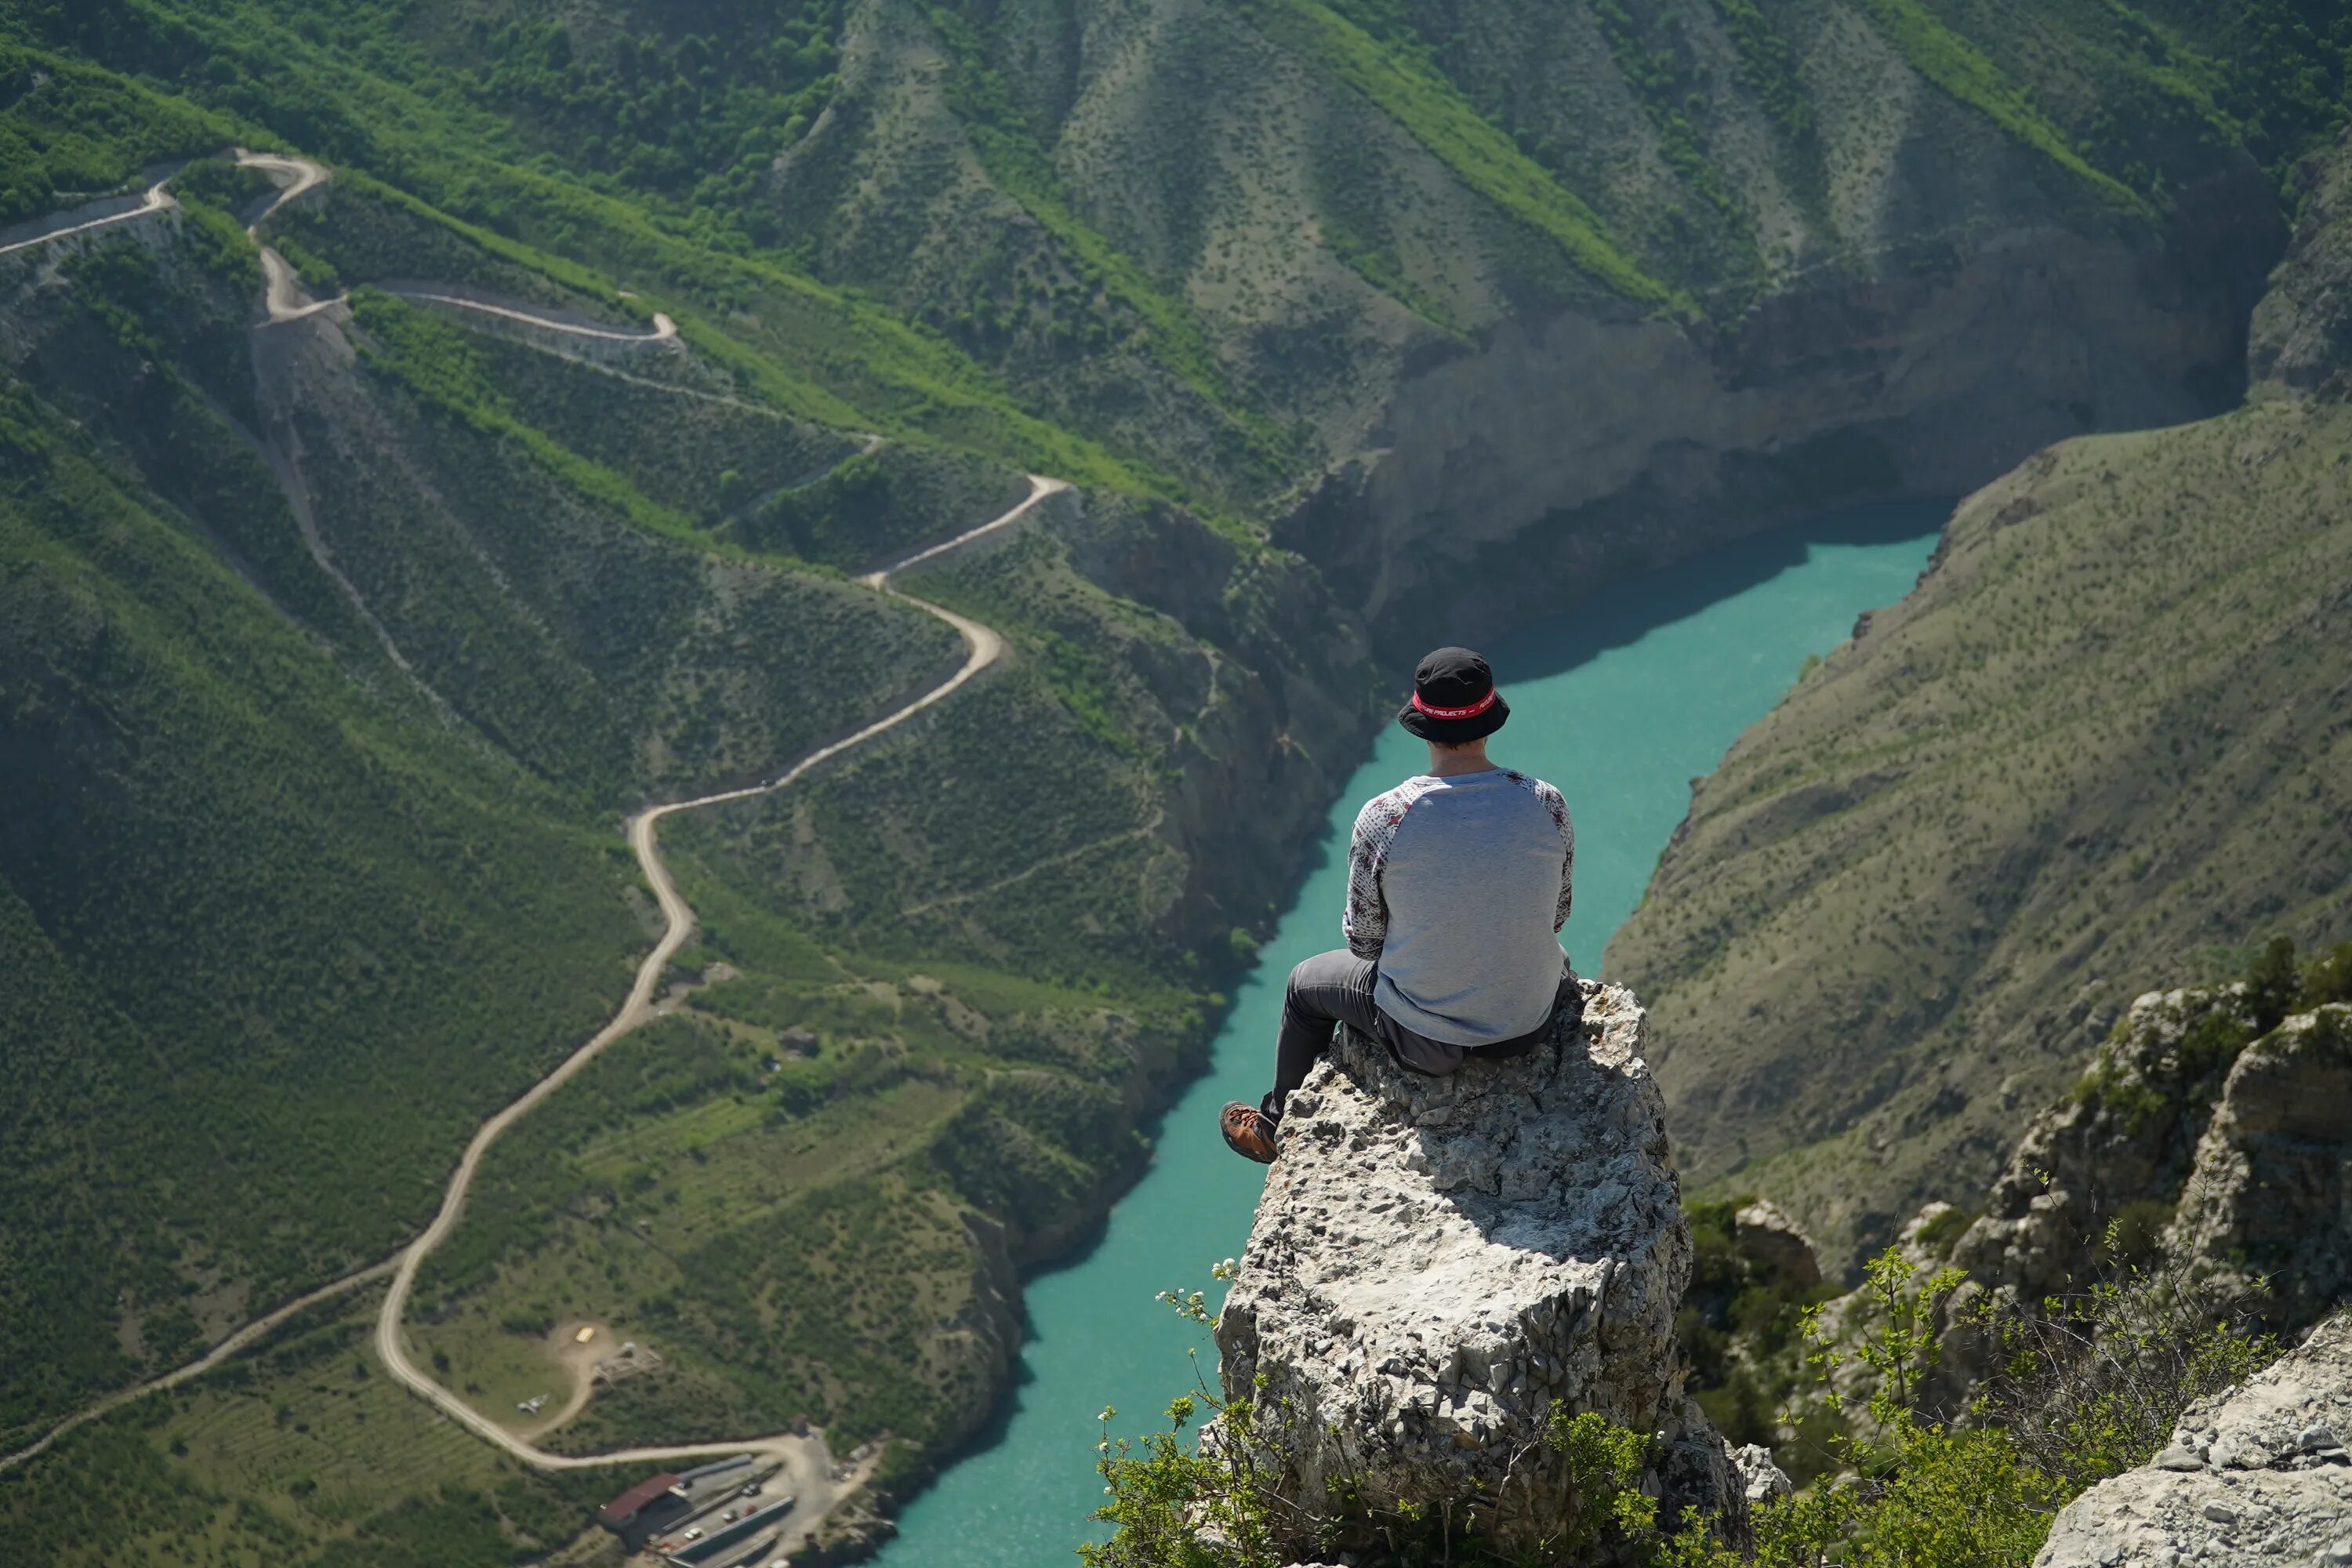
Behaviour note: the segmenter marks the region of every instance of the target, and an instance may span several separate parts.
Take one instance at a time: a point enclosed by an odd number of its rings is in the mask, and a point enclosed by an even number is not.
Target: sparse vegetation
[[[1923,0],[1859,0],[1862,8],[1922,76],[2131,212],[2145,215],[2150,211],[2143,198],[2107,174],[2092,166],[2027,93],[1998,68],[1969,39],[1949,27]]]
[[[1819,1304],[1803,1310],[1799,1322],[1821,1401],[1869,1436],[1832,1431],[1810,1486],[1752,1506],[1753,1555],[1727,1544],[1706,1519],[1663,1520],[1641,1484],[1653,1439],[1592,1415],[1555,1408],[1547,1438],[1579,1501],[1533,1561],[1574,1561],[1605,1544],[1617,1559],[1667,1568],[2016,1568],[2038,1550],[2058,1509],[2094,1483],[2151,1458],[2193,1399],[2243,1382],[2279,1349],[2168,1275],[2127,1274],[2029,1316],[1985,1309],[1975,1320],[2000,1347],[2000,1373],[1962,1420],[1939,1419],[1920,1411],[1923,1386],[1936,1368],[1945,1305],[1963,1277],[1950,1268],[1929,1274],[1892,1248],[1867,1265],[1853,1326],[1833,1331]],[[1080,1551],[1089,1568],[1274,1568],[1273,1500],[1246,1438],[1254,1415],[1247,1399],[1219,1403],[1204,1387],[1170,1406],[1170,1428],[1131,1444],[1105,1437],[1097,1462],[1109,1499],[1094,1516],[1116,1529],[1107,1544]],[[1477,1505],[1446,1508],[1439,1498],[1362,1501],[1389,1562],[1504,1568],[1523,1559],[1499,1556],[1483,1542]],[[1183,1430],[1205,1404],[1234,1439],[1188,1442]],[[1208,1321],[1199,1295],[1175,1300],[1177,1310]],[[1343,1484],[1333,1498],[1338,1518],[1350,1506]],[[1847,1394],[1849,1363],[1866,1394]]]
[[[1717,1113],[1678,1123],[1678,1145],[1693,1179],[1768,1192],[1808,1221],[1832,1273],[1932,1197],[1975,1202],[2006,1157],[2014,1107],[2055,1100],[2137,993],[2235,977],[2273,932],[2310,940],[2352,926],[2340,734],[2301,719],[2344,679],[2324,585],[2344,580],[2352,536],[2336,526],[2352,416],[2339,405],[2272,403],[2184,429],[2071,441],[2034,459],[1958,511],[1921,590],[1873,623],[1740,741],[1695,795],[1691,817],[1607,958],[1641,992],[1675,1052],[1664,1078],[1672,1100],[1722,1094]],[[2198,1026],[2190,1056],[2224,1066],[2254,1021],[2217,1016]],[[1830,1193],[1876,1193],[1869,1224],[1851,1206],[1829,1221]],[[2159,626],[2144,614],[2153,597],[2173,607]]]

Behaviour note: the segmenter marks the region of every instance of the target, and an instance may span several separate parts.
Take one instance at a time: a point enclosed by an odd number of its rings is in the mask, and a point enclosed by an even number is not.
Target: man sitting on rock
[[[1493,764],[1485,743],[1510,714],[1483,657],[1462,647],[1444,647],[1423,658],[1398,722],[1429,745],[1430,770],[1367,802],[1354,824],[1343,930],[1348,947],[1307,958],[1289,975],[1279,1033],[1275,1086],[1256,1108],[1233,1101],[1222,1112],[1223,1135],[1235,1152],[1265,1164],[1276,1157],[1276,1134],[1286,1100],[1328,1047],[1339,1022],[1384,1042],[1401,1066],[1431,1076],[1453,1072],[1468,1058],[1517,1057],[1547,1036],[1557,1009],[1580,998],[1557,935],[1570,912],[1574,835],[1564,798],[1552,784]]]

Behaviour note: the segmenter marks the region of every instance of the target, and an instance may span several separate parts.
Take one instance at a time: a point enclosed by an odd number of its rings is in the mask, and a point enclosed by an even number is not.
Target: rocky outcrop
[[[2030,1125],[1983,1212],[1946,1247],[1937,1244],[1966,1217],[1949,1204],[1931,1204],[1903,1229],[1897,1245],[1923,1279],[1948,1261],[1968,1276],[1942,1307],[1939,1363],[1925,1392],[1927,1407],[1948,1415],[1963,1410],[1989,1371],[1993,1349],[1976,1322],[1984,1307],[2034,1316],[2049,1298],[2072,1295],[2137,1267],[2167,1269],[2208,1312],[2245,1310],[2281,1332],[2303,1329],[2344,1300],[2352,1277],[2352,1006],[2333,1003],[2293,1016],[2258,1038],[2244,985],[2151,993],[2136,999],[2071,1093]],[[1830,1304],[1822,1320],[1834,1333],[1851,1338],[1870,1310],[1860,1293]],[[1839,1369],[1839,1389],[1856,1404],[1867,1384],[1851,1361]]]
[[[1979,1217],[1954,1246],[1950,1260],[1980,1283],[2030,1303],[2083,1280],[2107,1225],[2120,1218],[2153,1234],[2161,1229],[2195,1163],[2198,1145],[2234,1055],[2252,1031],[2235,988],[2148,993],[2134,1001],[2071,1094],[2031,1123]]]
[[[2288,1019],[2239,1054],[2196,1152],[2196,1163],[2164,1241],[2167,1253],[2215,1273],[2267,1281],[2269,1315],[2279,1321],[2303,1323],[2345,1298],[2352,1279],[2352,1006],[2334,1004]]]
[[[2263,1314],[2277,1326],[2302,1327],[2341,1299],[2352,1277],[2352,1215],[2345,1180],[2352,1172],[2352,1006],[2330,1004],[2291,1017],[2258,1038],[2241,986],[2147,994],[2136,1001],[2073,1093],[2029,1129],[1983,1214],[1957,1241],[1950,1259],[1971,1276],[1954,1307],[1964,1310],[1977,1291],[1990,1289],[2029,1310],[2047,1294],[2084,1287],[2098,1268],[2159,1256],[2192,1269],[2231,1297],[2268,1285]]]
[[[2336,148],[2313,154],[2296,168],[2290,196],[2302,209],[2289,250],[2272,279],[2272,287],[2252,312],[2248,360],[2256,395],[2316,393],[2352,365],[2352,135]]]
[[[1791,1479],[1776,1463],[1769,1448],[1760,1444],[1748,1444],[1730,1450],[1731,1462],[1741,1482],[1746,1500],[1752,1504],[1789,1496],[1794,1490]]]
[[[1769,1202],[1759,1200],[1738,1210],[1734,1216],[1734,1245],[1741,1255],[1790,1289],[1801,1291],[1820,1284],[1822,1277],[1812,1246],[1793,1219]]]
[[[2182,1563],[2232,1563],[2260,1560],[2301,1563],[2352,1563],[2352,1458],[2344,1446],[2352,1434],[2352,1319],[2338,1315],[2317,1329],[2304,1345],[2235,1391],[2190,1406],[2169,1446],[2150,1464],[2106,1481],[2081,1496],[2059,1516],[2034,1568],[2174,1568]]]
[[[1556,1531],[1574,1492],[1564,1465],[1543,1440],[1555,1410],[1594,1413],[1658,1438],[1648,1481],[1671,1506],[1716,1510],[1737,1533],[1750,1485],[1684,1389],[1674,1318],[1690,1275],[1692,1250],[1665,1135],[1662,1099],[1643,1058],[1644,1013],[1627,990],[1586,982],[1583,1021],[1564,1020],[1549,1042],[1517,1060],[1471,1064],[1451,1078],[1426,1078],[1400,1069],[1379,1046],[1347,1033],[1289,1104],[1274,1167],[1217,1333],[1227,1394],[1255,1401],[1257,1438],[1288,1502],[1292,1548],[1309,1553],[1326,1524],[1347,1535],[1411,1502],[1426,1510],[1477,1511],[1482,1534],[1505,1552],[1530,1549]]]

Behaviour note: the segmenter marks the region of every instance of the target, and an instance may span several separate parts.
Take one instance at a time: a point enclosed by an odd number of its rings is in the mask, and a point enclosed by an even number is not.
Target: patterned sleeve
[[[1388,925],[1388,913],[1380,879],[1397,829],[1410,803],[1399,798],[1396,791],[1372,798],[1360,811],[1354,826],[1349,853],[1348,893],[1343,919],[1343,933],[1348,949],[1360,959],[1377,960],[1382,951]]]
[[[1563,928],[1571,912],[1575,845],[1573,826],[1565,799],[1558,789],[1548,783],[1538,781],[1535,792],[1549,814],[1560,836],[1563,861],[1554,925],[1555,933]]]

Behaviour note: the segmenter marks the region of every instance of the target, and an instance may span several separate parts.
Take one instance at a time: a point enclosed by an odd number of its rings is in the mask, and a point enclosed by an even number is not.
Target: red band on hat
[[[1496,700],[1497,692],[1490,688],[1489,691],[1476,702],[1468,706],[1454,708],[1435,707],[1425,702],[1416,690],[1411,698],[1411,706],[1426,716],[1438,720],[1452,721],[1471,718],[1482,713],[1491,708]]]

